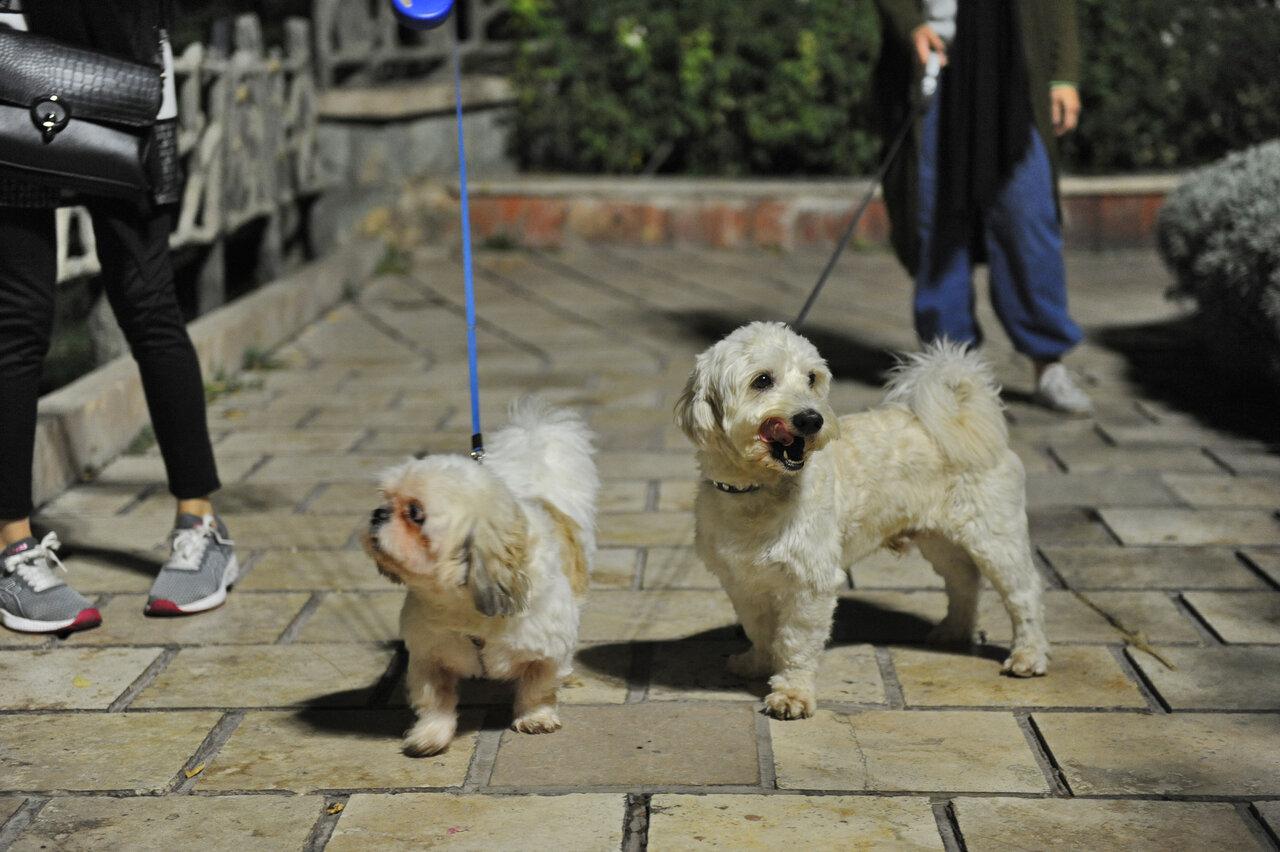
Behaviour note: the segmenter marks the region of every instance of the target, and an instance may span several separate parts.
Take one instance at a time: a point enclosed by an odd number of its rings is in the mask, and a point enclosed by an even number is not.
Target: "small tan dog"
[[[445,751],[456,732],[457,681],[467,676],[516,681],[513,729],[529,734],[559,730],[556,690],[571,672],[578,632],[580,599],[585,593],[594,552],[596,499],[599,488],[589,430],[577,416],[531,399],[512,408],[511,425],[492,436],[482,465],[460,455],[434,456],[405,463],[382,474],[383,504],[373,511],[364,545],[384,575],[409,587],[401,618],[401,633],[409,653],[407,684],[409,701],[419,718],[404,740],[404,751],[418,757]]]
[[[779,719],[806,718],[815,711],[815,675],[846,567],[883,547],[899,550],[913,540],[943,579],[948,596],[948,613],[929,638],[941,644],[967,644],[972,641],[981,576],[988,579],[1001,597],[1013,625],[1012,650],[1002,670],[1016,676],[1044,675],[1049,645],[1043,630],[1042,583],[1032,560],[1025,507],[1025,468],[1010,447],[997,386],[983,360],[959,346],[941,342],[909,358],[894,373],[881,408],[837,419],[827,402],[832,374],[813,344],[780,323],[754,323],[741,327],[699,355],[675,414],[677,422],[696,447],[703,478],[696,497],[696,546],[701,559],[722,583],[753,647],[730,660],[730,668],[742,676],[770,675],[765,711]]]

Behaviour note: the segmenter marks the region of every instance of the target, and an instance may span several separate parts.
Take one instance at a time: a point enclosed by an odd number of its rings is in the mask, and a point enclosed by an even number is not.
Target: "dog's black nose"
[[[391,516],[391,507],[384,505],[378,507],[373,510],[370,516],[370,528],[376,528],[380,527],[388,522]]]
[[[815,410],[807,409],[792,416],[792,423],[798,432],[804,436],[810,436],[816,434],[822,427],[824,420],[821,414]]]

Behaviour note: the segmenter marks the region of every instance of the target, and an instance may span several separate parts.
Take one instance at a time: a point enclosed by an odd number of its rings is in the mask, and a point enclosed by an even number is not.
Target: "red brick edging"
[[[624,178],[527,178],[473,185],[471,203],[474,237],[480,241],[502,240],[528,247],[553,248],[579,243],[606,243],[630,245],[687,245],[731,248],[748,246],[783,250],[831,246],[842,232],[867,184],[863,181],[737,181]],[[1177,183],[1177,176],[1069,179],[1063,181],[1064,234],[1069,247],[1090,250],[1153,246],[1155,219],[1166,194]],[[865,244],[882,245],[888,242],[889,226],[882,200],[875,198],[859,226],[855,238]]]

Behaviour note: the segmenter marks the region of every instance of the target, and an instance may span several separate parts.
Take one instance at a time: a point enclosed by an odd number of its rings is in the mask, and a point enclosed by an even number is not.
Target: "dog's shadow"
[[[748,649],[749,643],[739,626],[704,631],[674,640],[654,641],[606,642],[583,647],[576,658],[581,668],[604,678],[647,683],[650,690],[658,689],[672,697],[677,693],[718,692],[740,692],[743,699],[763,697],[767,690],[764,677],[740,678],[726,668],[727,657]],[[855,645],[918,647],[964,656],[975,656],[999,663],[1008,656],[1008,648],[987,644],[976,644],[964,647],[946,647],[927,644],[925,639],[936,623],[917,615],[880,606],[864,600],[840,598],[837,603],[828,650]]]

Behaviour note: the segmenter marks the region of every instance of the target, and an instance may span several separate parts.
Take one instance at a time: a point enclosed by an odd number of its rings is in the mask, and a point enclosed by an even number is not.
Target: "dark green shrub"
[[[1082,94],[1084,109],[1080,130],[1065,139],[1066,160],[1075,171],[1167,170],[1203,164],[1250,145],[1280,136],[1280,99],[1275,88],[1280,78],[1280,5],[1274,0],[1079,0],[1082,52]]]
[[[871,0],[681,0],[667,4],[636,0],[512,0],[514,28],[521,39],[516,74],[520,102],[511,150],[525,169],[626,174],[649,171],[696,174],[856,174],[872,170],[878,151],[869,87],[878,45],[878,21]],[[1085,110],[1080,130],[1066,140],[1065,163],[1070,172],[1161,170],[1194,166],[1280,134],[1280,100],[1273,89],[1280,76],[1280,6],[1276,0],[1079,0]]]
[[[1159,216],[1158,238],[1162,256],[1175,275],[1174,295],[1194,299],[1200,315],[1197,325],[1211,349],[1219,355],[1234,374],[1250,377],[1264,373],[1280,386],[1280,140],[1231,155],[1222,161],[1194,172],[1170,196]]]
[[[517,59],[519,113],[511,147],[527,169],[622,173],[649,171],[723,175],[755,174],[854,173],[867,170],[879,145],[869,133],[869,83],[878,44],[878,25],[871,3],[845,0],[801,0],[785,2],[758,0],[694,0],[657,4],[643,0],[511,0],[515,24],[522,38]]]

